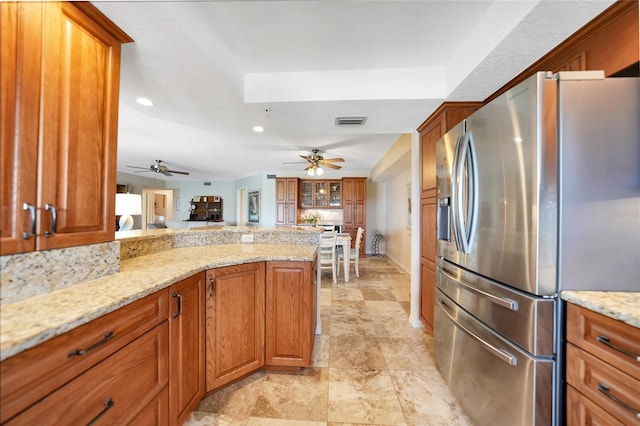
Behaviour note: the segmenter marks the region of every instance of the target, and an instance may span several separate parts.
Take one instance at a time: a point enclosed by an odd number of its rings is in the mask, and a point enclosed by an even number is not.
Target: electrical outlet
[[[253,243],[254,241],[254,235],[250,234],[243,234],[241,237],[241,242],[246,243]]]

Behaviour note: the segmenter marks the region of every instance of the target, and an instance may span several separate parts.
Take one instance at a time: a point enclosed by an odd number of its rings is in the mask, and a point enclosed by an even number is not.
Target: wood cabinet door
[[[266,355],[265,364],[270,366],[291,367],[310,367],[315,332],[317,299],[315,295],[316,289],[312,274],[311,262],[286,262],[267,262],[266,277],[266,338],[265,349]]]
[[[343,184],[342,192],[343,200],[343,225],[346,227],[366,227],[366,178],[343,178],[342,184]]]
[[[35,230],[31,230],[31,224],[35,222],[35,217],[31,218],[31,211],[24,208],[25,203],[34,208],[37,204],[37,164],[39,115],[41,46],[42,3],[2,2],[0,6],[1,10],[0,34],[2,59],[0,114],[0,255],[31,251],[35,249]]]
[[[446,124],[443,115],[437,118],[423,130],[420,133],[420,153],[421,165],[420,169],[421,189],[421,198],[428,197],[435,197],[436,193],[436,142],[444,135]]]
[[[71,3],[45,3],[41,122],[40,187],[37,249],[48,249],[110,241],[115,237],[115,204],[117,129],[117,115],[119,86],[120,41],[85,15]]]
[[[169,321],[170,337],[169,353],[170,413],[171,424],[181,424],[196,406],[205,393],[205,353],[204,349],[205,333],[205,303],[204,288],[205,272],[201,272],[171,286],[170,291],[172,302]]]
[[[433,335],[434,327],[435,280],[435,264],[429,260],[423,258],[421,259],[420,290],[420,318],[429,333]]]
[[[286,179],[286,201],[290,203],[297,203],[298,189],[298,179],[296,178],[290,178]]]
[[[420,218],[421,222],[420,228],[421,242],[421,258],[426,258],[435,263],[436,237],[436,217],[437,213],[436,198],[429,198],[427,199],[421,199],[421,214]]]
[[[265,262],[253,263],[207,270],[206,307],[206,393],[257,370],[264,365],[265,301]]]

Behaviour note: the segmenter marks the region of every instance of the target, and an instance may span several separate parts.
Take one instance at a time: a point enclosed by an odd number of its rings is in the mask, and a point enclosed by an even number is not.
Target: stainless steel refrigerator
[[[435,330],[434,351],[436,362],[449,387],[476,425],[554,425],[563,423],[563,311],[558,292],[565,289],[640,291],[640,78],[604,78],[602,72],[539,73],[487,104],[443,137],[437,144],[437,171],[438,193]]]

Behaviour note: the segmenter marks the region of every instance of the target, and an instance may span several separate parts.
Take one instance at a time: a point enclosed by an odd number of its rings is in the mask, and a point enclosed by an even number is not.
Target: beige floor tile
[[[328,424],[326,422],[304,421],[297,420],[277,419],[262,418],[254,417],[250,417],[247,426],[325,426]]]
[[[314,345],[312,357],[312,366],[317,368],[322,367],[329,367],[329,348],[330,336],[324,335],[316,335],[314,339]]]
[[[327,421],[328,368],[308,368],[297,374],[291,374],[270,372],[260,384],[261,388],[250,417],[296,420]]]
[[[365,300],[392,301],[397,301],[393,293],[387,289],[369,288],[367,289],[362,289],[361,291],[362,295]]]
[[[250,415],[257,398],[260,393],[261,383],[265,378],[267,373],[263,371],[259,371],[239,381],[221,389],[202,399],[195,410],[200,411],[221,414]]]
[[[429,342],[425,339],[401,338],[380,338],[379,340],[382,352],[386,362],[387,367],[389,371],[423,371],[434,367],[434,362],[430,354],[431,350]]]
[[[367,315],[336,315],[332,314],[331,319],[330,336],[374,336],[374,331],[373,324]]]
[[[222,414],[194,411],[185,422],[183,426],[246,426],[249,419],[249,416],[243,416]]]
[[[386,365],[378,339],[372,337],[350,336],[331,336],[330,357],[329,363],[330,367],[351,368],[363,368],[386,369]]]
[[[390,376],[387,371],[375,369],[358,369],[352,368],[348,369],[330,368],[329,373],[330,378],[329,387],[328,422],[347,422],[386,425],[406,425],[405,419]]]
[[[471,426],[469,419],[449,393],[442,378],[434,367],[432,370],[411,372],[390,372],[393,381],[408,425],[443,426],[448,425]]]
[[[360,301],[364,300],[361,290],[358,288],[346,288],[334,288],[331,293],[332,293],[332,302],[338,301],[349,300],[356,300]]]
[[[356,315],[367,316],[369,315],[369,311],[366,304],[364,300],[334,300],[330,308],[331,315]]]
[[[401,305],[396,301],[365,301],[369,314],[373,317],[397,317],[401,319],[405,319],[408,324],[408,318],[405,313]]]

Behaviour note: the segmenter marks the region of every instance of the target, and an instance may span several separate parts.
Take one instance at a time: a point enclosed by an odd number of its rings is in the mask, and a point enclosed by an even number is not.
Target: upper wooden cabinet
[[[276,225],[296,225],[297,223],[298,186],[298,178],[276,178]]]
[[[133,41],[88,2],[61,3],[57,2],[33,3],[2,3],[2,68],[1,149],[0,196],[1,226],[0,255],[112,241],[115,235],[115,203],[117,132],[117,116],[121,43]]]
[[[479,102],[448,102],[441,105],[418,129],[420,136],[420,153],[421,165],[420,169],[421,189],[421,198],[436,196],[436,143],[444,134],[470,115],[483,104]]]
[[[337,180],[301,180],[299,185],[300,187],[300,208],[320,208],[324,209],[331,208],[342,208],[341,191],[341,181]]]

